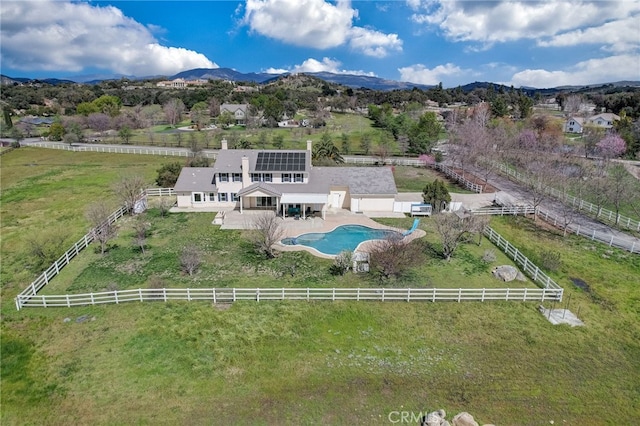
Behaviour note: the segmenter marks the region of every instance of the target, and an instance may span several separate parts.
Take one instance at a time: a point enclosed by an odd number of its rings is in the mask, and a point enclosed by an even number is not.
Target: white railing
[[[560,217],[542,209],[538,208],[537,213],[537,217],[558,228],[569,233],[588,238],[592,240],[607,244],[608,246],[622,249],[634,253],[640,254],[640,241],[618,237],[609,233],[600,232],[594,229],[578,225],[569,224]],[[531,206],[505,206],[501,207],[482,208],[470,211],[475,215],[520,215],[535,214],[536,210]]]
[[[149,188],[145,190],[145,194],[148,196],[156,196],[160,197],[165,196],[171,196],[175,195],[174,189],[172,188]]]
[[[309,301],[335,301],[348,300],[353,301],[404,302],[483,301],[560,301],[562,297],[562,289],[548,288],[453,289],[433,288],[199,288],[193,289],[163,288],[161,289],[138,289],[80,294],[18,296],[17,304],[21,307],[69,307],[104,304],[118,304],[128,302],[145,302],[177,300],[195,301],[202,300],[217,303],[230,303],[243,300],[260,301],[300,300]]]
[[[50,280],[60,273],[61,269],[69,263],[77,255],[95,239],[93,230],[86,234],[59,258],[46,270],[18,295],[17,300],[32,297],[36,295],[38,291],[48,284]],[[123,206],[110,215],[106,221],[110,224],[114,223],[127,212],[127,208]]]
[[[566,204],[570,205],[580,211],[584,211],[595,216],[593,217],[604,222],[610,223],[626,229],[640,231],[640,221],[629,217],[624,216],[603,208],[594,204],[563,192],[545,185],[544,189],[546,193],[552,197],[561,201]],[[527,182],[529,178],[525,175],[517,171],[502,163],[495,163],[500,172],[520,182]]]
[[[470,211],[475,215],[498,215],[502,216],[507,215],[522,215],[535,214],[535,208],[528,206],[503,206],[499,207],[495,207],[479,208]]]
[[[558,284],[547,275],[536,265],[525,256],[514,246],[507,240],[487,225],[484,230],[485,236],[497,246],[509,257],[521,267],[523,272],[526,274],[537,284],[546,289],[553,289],[559,292],[558,295],[560,301],[562,297],[563,289]]]
[[[461,175],[457,173],[454,169],[441,163],[436,163],[433,167],[437,170],[441,171],[450,178],[463,185],[467,189],[473,191],[477,193],[482,193],[484,188],[482,185],[478,185],[468,180]]]
[[[189,148],[163,148],[159,147],[119,146],[80,145],[59,144],[48,142],[34,142],[24,146],[54,149],[77,152],[93,152],[106,153],[129,154],[156,155],[184,157],[192,157],[194,154]],[[198,155],[208,158],[216,158],[217,153],[213,151],[200,151]]]
[[[572,224],[568,224],[566,227],[566,232],[587,238],[593,241],[596,241],[607,244],[608,246],[622,249],[634,254],[640,254],[640,244],[637,240],[618,237],[609,233],[604,233],[588,227]],[[565,227],[563,219],[547,211],[538,209],[538,217],[559,228],[565,230]]]

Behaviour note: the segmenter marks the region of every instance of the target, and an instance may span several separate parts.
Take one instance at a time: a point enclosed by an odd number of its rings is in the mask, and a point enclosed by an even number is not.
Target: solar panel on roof
[[[256,161],[256,171],[305,171],[306,167],[306,153],[302,152],[259,152]]]

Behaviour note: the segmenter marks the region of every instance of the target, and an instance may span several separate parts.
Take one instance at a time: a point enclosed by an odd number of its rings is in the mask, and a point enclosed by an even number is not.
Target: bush
[[[342,251],[335,257],[334,262],[329,268],[331,275],[344,275],[352,266],[353,253],[349,251]]]
[[[553,272],[557,272],[561,268],[562,264],[561,255],[559,252],[548,251],[544,251],[540,253],[540,265],[548,271]]]

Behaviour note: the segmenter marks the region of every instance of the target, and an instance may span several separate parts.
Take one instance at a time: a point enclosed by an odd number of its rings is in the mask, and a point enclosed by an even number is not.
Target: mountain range
[[[186,80],[204,79],[223,80],[238,82],[249,82],[263,84],[276,80],[284,74],[254,73],[242,73],[229,68],[197,68],[190,70],[184,71],[171,76],[149,76],[141,77],[122,75],[90,75],[69,77],[68,79],[57,79],[53,78],[39,79],[16,77],[11,77],[0,75],[0,85],[15,84],[22,84],[32,82],[39,82],[53,85],[74,83],[95,84],[107,80],[119,80],[123,79],[134,80],[164,79],[173,80],[179,78]],[[384,79],[372,76],[349,74],[341,74],[326,72],[311,72],[303,74],[314,76],[327,82],[353,88],[362,88],[381,91],[421,89],[427,90],[435,86]],[[623,81],[612,83],[607,83],[598,85],[563,87],[544,89],[528,88],[521,88],[530,94],[535,92],[550,93],[561,91],[574,91],[593,87],[612,86],[617,87],[621,86],[640,87],[640,81]],[[475,82],[460,87],[463,91],[467,92],[477,88],[485,88],[493,84],[495,88],[502,85],[488,82]]]

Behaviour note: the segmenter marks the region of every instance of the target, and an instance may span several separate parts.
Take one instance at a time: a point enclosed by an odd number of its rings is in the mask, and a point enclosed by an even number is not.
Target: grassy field
[[[1,386],[1,424],[389,424],[390,411],[423,412],[443,408],[449,413],[470,411],[481,424],[543,425],[633,424],[640,416],[640,288],[640,257],[538,228],[524,218],[495,219],[491,225],[533,259],[542,262],[556,252],[553,277],[567,289],[565,299],[585,323],[585,327],[552,326],[538,312],[536,303],[314,303],[298,302],[240,303],[218,306],[198,302],[146,303],[66,309],[27,309],[16,311],[11,298],[38,273],[29,268],[20,235],[59,225],[76,239],[86,232],[83,205],[110,193],[110,187],[122,172],[141,173],[151,181],[164,158],[63,152],[22,148],[2,156],[2,249]],[[176,267],[167,243],[183,234],[201,237],[211,256],[199,277],[232,285],[273,285],[326,286],[351,285],[368,278],[350,275],[341,280],[326,273],[329,262],[303,254],[288,254],[270,262],[258,260],[244,244],[241,232],[220,232],[205,214],[153,220],[154,230],[149,240],[149,259],[127,265],[136,256],[124,221],[116,247],[105,259],[86,249],[45,291],[118,285],[144,285],[149,276],[167,274]],[[454,286],[480,278],[487,272],[476,270],[478,256],[490,246],[466,245],[450,266],[433,259],[418,267],[406,278],[408,284]],[[294,277],[278,276],[288,261],[300,265]],[[192,286],[192,281],[176,273],[161,278]],[[575,278],[588,285],[582,290],[571,283]],[[434,238],[428,219],[420,225]],[[410,218],[396,224],[407,228]]]

